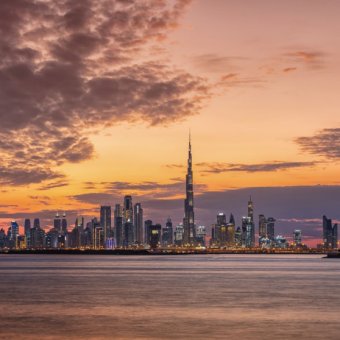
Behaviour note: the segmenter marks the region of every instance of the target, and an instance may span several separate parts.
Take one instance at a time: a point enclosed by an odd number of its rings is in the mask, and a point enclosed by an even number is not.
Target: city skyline
[[[1,196],[0,227],[7,228],[11,219],[19,220],[22,227],[25,218],[41,216],[42,224],[51,226],[55,211],[65,211],[73,222],[78,214],[88,219],[99,215],[99,205],[114,205],[123,195],[131,195],[143,204],[145,217],[164,223],[169,214],[175,223],[182,221],[185,190],[186,155],[181,151],[190,127],[195,145],[195,218],[198,224],[210,225],[218,212],[233,213],[239,221],[247,212],[243,204],[251,194],[255,202],[255,216],[262,214],[276,218],[276,228],[281,234],[292,235],[293,229],[303,229],[305,242],[312,245],[319,243],[324,214],[339,222],[340,188],[338,176],[339,170],[340,131],[338,113],[339,35],[340,25],[336,14],[340,9],[339,1],[329,0],[326,6],[319,1],[289,1],[274,6],[269,0],[261,0],[245,5],[238,1],[216,0],[213,7],[203,0],[175,0],[166,2],[149,0],[144,6],[132,2],[104,1],[98,6],[85,1],[80,4],[48,1],[40,2],[5,2],[1,8],[1,49],[3,57],[0,66],[2,117],[0,152],[3,161],[0,170]]]
[[[258,233],[256,229],[256,224],[254,216],[254,203],[250,195],[247,207],[247,214],[243,215],[240,226],[232,213],[227,223],[226,213],[218,212],[215,223],[204,226],[195,223],[194,210],[194,185],[192,163],[192,152],[191,133],[189,133],[187,168],[185,179],[185,192],[183,222],[178,224],[174,228],[170,215],[167,219],[165,226],[150,219],[144,220],[144,210],[140,202],[134,203],[132,195],[125,195],[122,204],[115,202],[113,216],[111,205],[100,206],[100,215],[87,220],[83,216],[77,215],[74,225],[68,225],[65,211],[62,215],[57,212],[53,220],[53,227],[48,228],[42,227],[39,217],[35,217],[31,228],[31,218],[25,218],[23,225],[24,234],[20,229],[19,225],[14,219],[10,224],[7,231],[0,229],[0,249],[13,249],[17,250],[34,249],[92,249],[96,250],[115,249],[138,249],[146,247],[162,249],[177,247],[191,249],[227,249],[231,250],[248,249],[303,251],[309,251],[302,239],[303,230],[294,228],[292,241],[288,242],[286,236],[275,233],[275,218],[271,217],[266,218],[263,214],[258,214]],[[322,236],[317,245],[318,250],[329,250],[338,248],[338,224],[323,215]]]

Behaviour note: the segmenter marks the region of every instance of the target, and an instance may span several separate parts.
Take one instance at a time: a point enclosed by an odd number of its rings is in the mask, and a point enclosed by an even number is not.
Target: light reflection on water
[[[340,339],[340,260],[323,259],[317,255],[197,255],[161,256],[11,255],[0,255],[0,339],[193,339]]]

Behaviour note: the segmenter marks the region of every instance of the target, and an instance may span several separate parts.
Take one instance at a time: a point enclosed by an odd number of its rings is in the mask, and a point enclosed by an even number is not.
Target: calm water
[[[239,339],[340,339],[340,261],[336,259],[323,259],[319,256],[267,255],[130,256],[5,255],[0,255],[0,339]]]

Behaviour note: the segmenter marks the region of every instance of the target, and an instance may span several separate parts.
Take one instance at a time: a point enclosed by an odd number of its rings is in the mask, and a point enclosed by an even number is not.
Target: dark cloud
[[[284,162],[276,161],[271,163],[249,164],[243,164],[221,163],[209,163],[205,162],[195,164],[197,165],[195,166],[202,167],[201,173],[213,173],[217,174],[227,172],[250,172],[248,173],[257,172],[271,172],[287,170],[297,168],[308,167],[312,167],[316,165],[316,162]]]
[[[115,181],[116,182],[105,182],[97,183],[91,182],[89,189],[96,189],[99,191],[79,195],[71,196],[69,197],[84,203],[95,204],[103,204],[106,202],[113,202],[116,198],[122,199],[123,195],[132,195],[140,201],[143,201],[153,199],[161,199],[182,196],[185,191],[185,181],[175,178],[168,183],[162,183],[150,181],[135,183]],[[199,193],[207,189],[206,185],[202,184],[195,184],[195,191]]]
[[[176,26],[181,15],[190,1],[186,0],[175,0],[170,3],[158,0],[140,1],[104,0],[97,2],[85,0],[80,2],[64,0],[54,1],[5,0],[0,2],[0,118],[2,122],[0,129],[0,154],[3,160],[0,176],[3,184],[14,184],[19,185],[39,182],[61,176],[53,169],[66,162],[79,162],[93,157],[94,149],[89,137],[92,129],[111,125],[123,121],[142,121],[150,125],[165,124],[180,120],[198,112],[202,102],[208,95],[208,89],[204,81],[183,71],[175,70],[169,65],[165,65],[147,52],[151,42],[160,41],[165,38],[169,30]],[[19,173],[20,168],[27,176]]]
[[[55,188],[67,186],[69,184],[68,182],[64,180],[59,180],[61,181],[51,182],[46,184],[39,187],[38,190],[42,191],[47,190],[49,190]]]
[[[333,160],[340,160],[340,128],[327,128],[318,132],[312,136],[304,137],[299,137],[294,140],[300,147],[302,151],[315,155],[321,156]]]

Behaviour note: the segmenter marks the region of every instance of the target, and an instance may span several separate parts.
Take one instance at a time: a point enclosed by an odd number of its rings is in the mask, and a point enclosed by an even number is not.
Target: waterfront
[[[340,311],[340,261],[322,258],[322,255],[202,255],[146,256],[6,255],[0,255],[0,304],[1,322],[0,337],[6,339],[113,339],[226,339],[323,339],[338,339],[340,331],[339,317]]]

